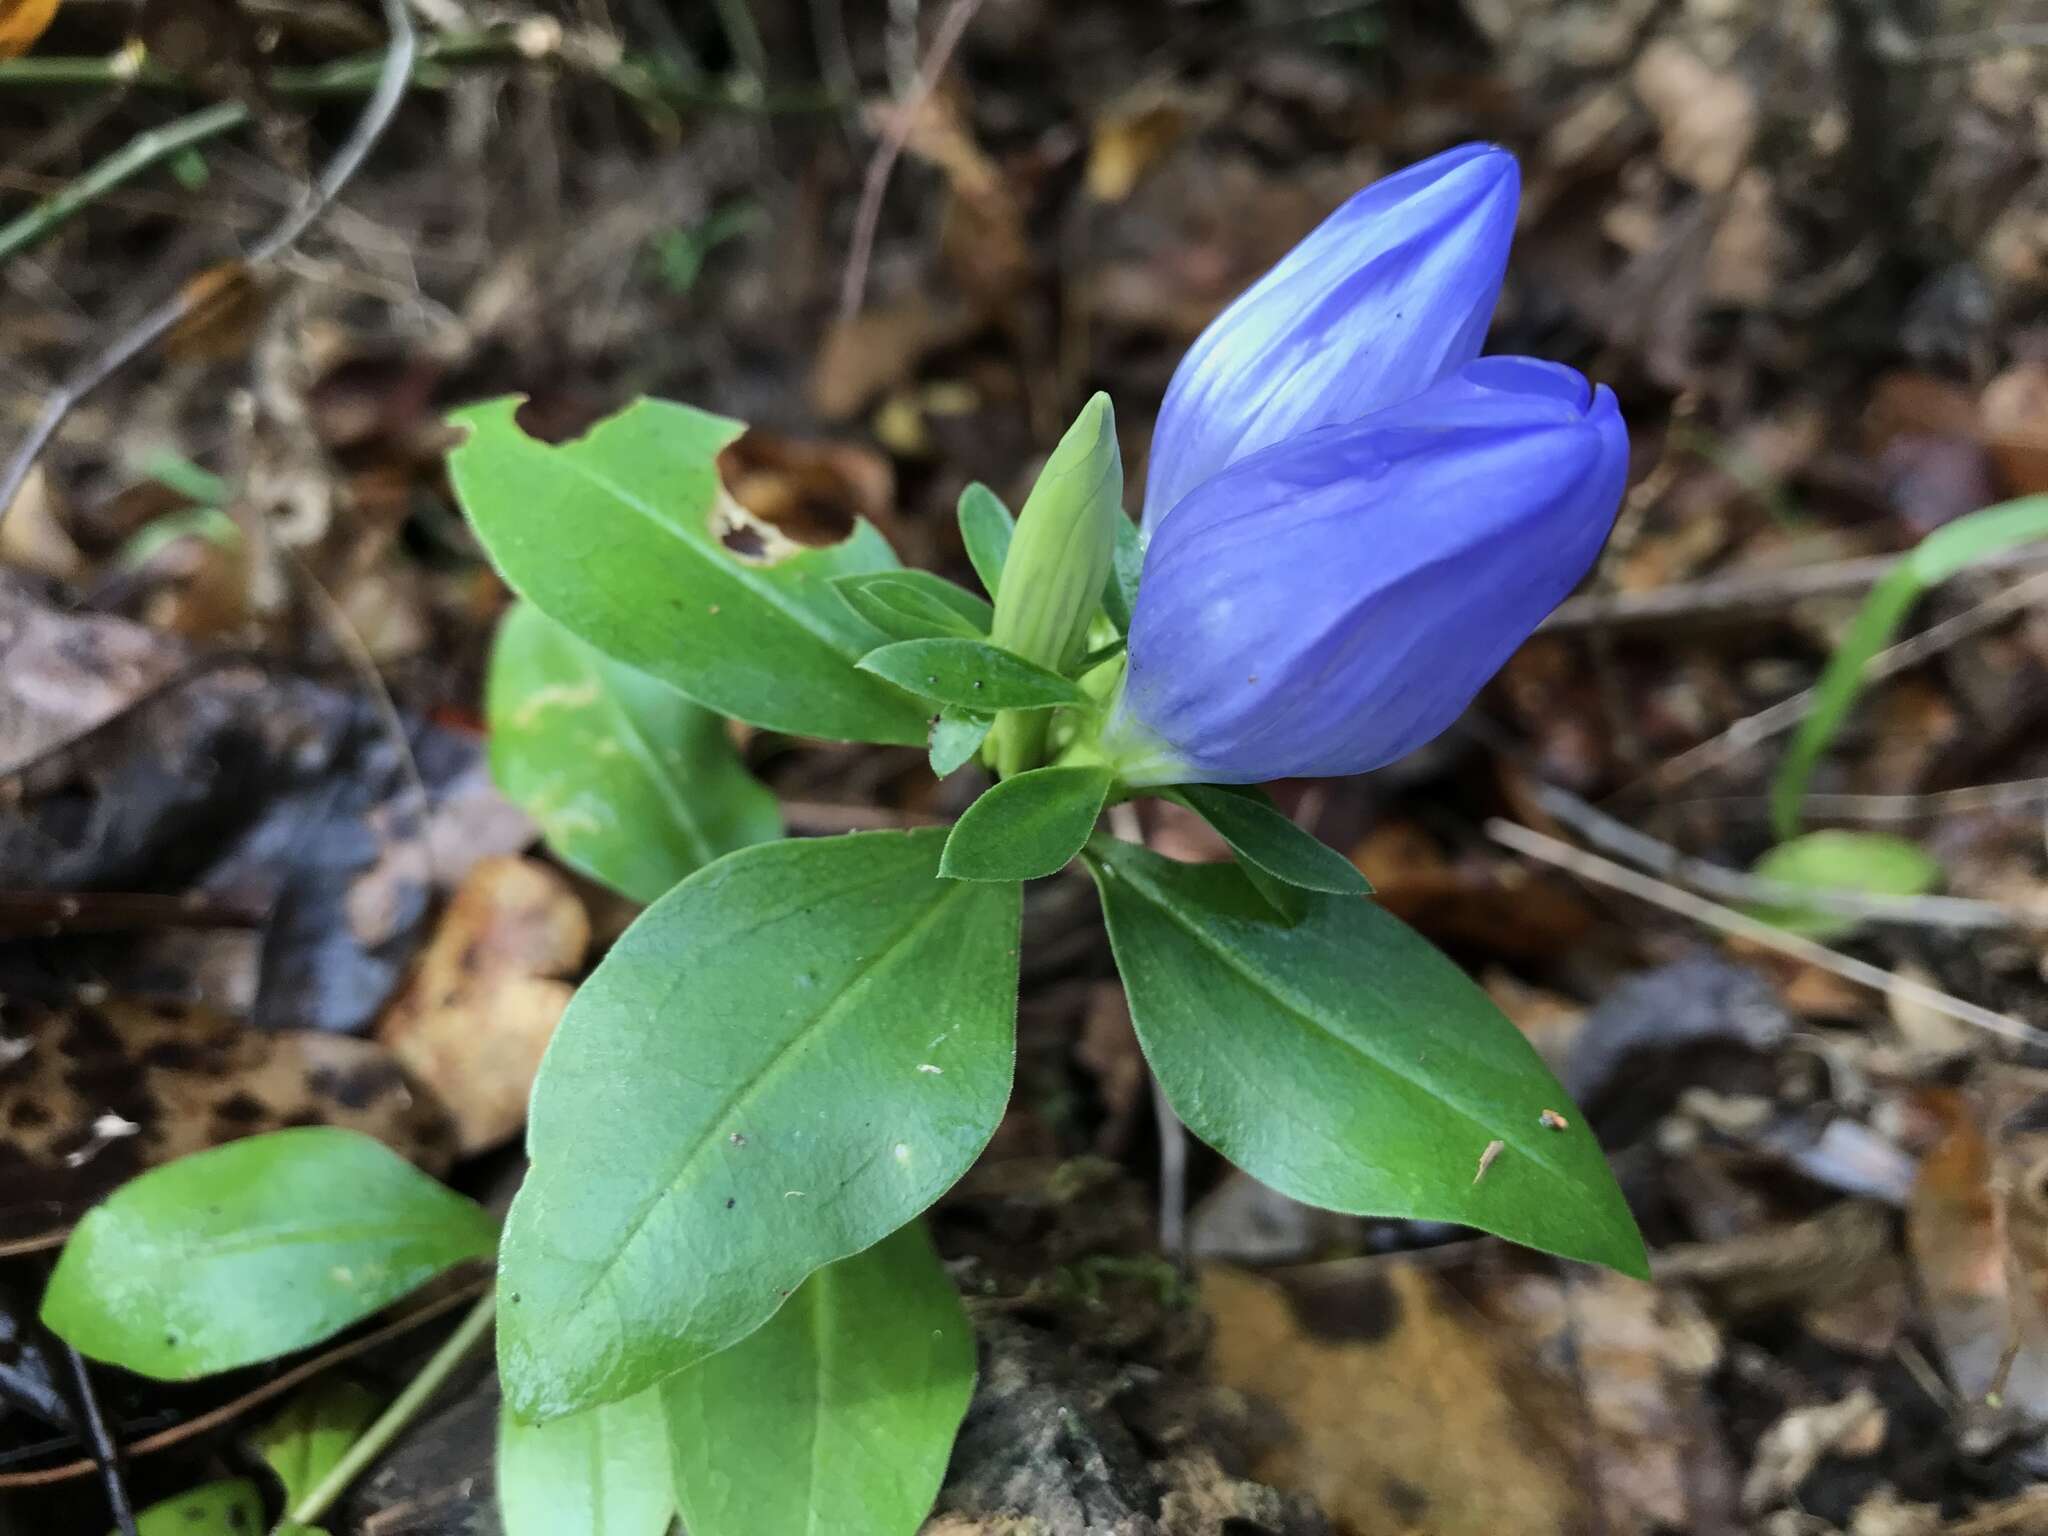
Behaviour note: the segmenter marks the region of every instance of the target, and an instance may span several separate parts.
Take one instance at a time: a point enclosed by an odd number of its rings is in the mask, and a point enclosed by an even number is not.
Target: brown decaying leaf
[[[500,1144],[519,1132],[538,1063],[574,988],[565,978],[581,968],[590,939],[589,917],[568,881],[545,864],[501,855],[480,861],[450,900],[414,974],[378,1023],[377,1038],[447,1104],[455,1119],[460,1150],[466,1155]]]
[[[372,1042],[323,1032],[250,1030],[208,1010],[114,999],[55,1007],[9,998],[0,1058],[0,1241],[24,1240],[62,1228],[119,1184],[150,1167],[223,1142],[294,1125],[333,1124],[373,1135],[434,1174],[448,1168],[455,1146],[453,1126],[436,1099],[417,1090],[389,1051]]]
[[[1310,1293],[1292,1294],[1273,1281],[1218,1267],[1201,1275],[1202,1301],[1216,1323],[1213,1366],[1219,1383],[1273,1403],[1287,1415],[1295,1433],[1262,1456],[1251,1470],[1257,1480],[1313,1496],[1338,1530],[1371,1536],[1426,1530],[1437,1536],[1540,1536],[1590,1527],[1589,1493],[1562,1431],[1577,1416],[1565,1389],[1516,1357],[1511,1345],[1434,1278],[1413,1266],[1397,1265]]]
[[[1907,1243],[1949,1379],[1972,1417],[1983,1424],[2014,1416],[2036,1423],[2048,1418],[2048,1075],[2005,1066],[1971,1092],[1928,1090],[1923,1105],[1946,1130],[1924,1158],[1908,1210]]]
[[[266,290],[256,275],[241,261],[231,261],[212,266],[187,279],[180,291],[187,310],[166,336],[161,346],[168,355],[185,362],[231,362],[245,355],[254,343],[266,306]]]
[[[1431,836],[1413,823],[1388,822],[1376,827],[1353,852],[1353,859],[1373,885],[1377,903],[1437,942],[1471,946],[1506,957],[1543,958],[1563,952],[1592,929],[1592,912],[1574,890],[1509,860],[1448,860]]]
[[[0,0],[0,59],[16,57],[26,52],[49,25],[57,12],[59,0]]]

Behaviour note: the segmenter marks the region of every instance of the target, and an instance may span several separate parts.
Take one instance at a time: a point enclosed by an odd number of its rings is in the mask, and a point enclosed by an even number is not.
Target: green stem
[[[287,1521],[309,1526],[321,1518],[345,1490],[389,1445],[488,1332],[494,1315],[495,1290],[486,1292],[403,1391],[361,1435],[326,1476],[290,1510]]]
[[[182,151],[235,129],[250,120],[250,110],[240,102],[225,102],[203,109],[165,126],[142,133],[86,173],[34,207],[0,227],[0,261],[41,240],[85,206],[150,167]]]
[[[197,94],[203,88],[185,76],[150,62],[137,68],[118,55],[24,57],[0,61],[0,88],[135,88],[186,94]],[[798,91],[763,97],[750,81],[733,90],[693,85],[662,75],[629,58],[615,64],[589,66],[616,89],[639,100],[654,96],[667,105],[777,112],[827,111],[841,104],[826,92]],[[411,84],[416,88],[443,89],[451,82],[451,66],[504,62],[575,63],[560,52],[534,57],[522,49],[513,31],[502,30],[444,34],[421,42]],[[315,99],[363,94],[375,84],[383,59],[382,51],[373,51],[314,66],[284,67],[269,72],[262,83],[277,98]]]

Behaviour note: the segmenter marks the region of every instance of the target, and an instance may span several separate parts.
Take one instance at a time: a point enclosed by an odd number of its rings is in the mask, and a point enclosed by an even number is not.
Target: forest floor
[[[370,0],[70,1],[24,59],[0,62],[0,453],[28,429],[54,388],[166,296],[183,296],[177,324],[72,410],[0,526],[0,1530],[103,1529],[96,1478],[37,1476],[80,1456],[33,1312],[52,1246],[84,1206],[139,1169],[227,1136],[315,1117],[370,1130],[468,1190],[503,1198],[537,1043],[629,909],[548,862],[483,768],[479,679],[503,592],[460,519],[443,470],[452,406],[517,391],[532,431],[564,436],[643,392],[747,421],[730,486],[755,513],[814,542],[870,518],[910,564],[968,575],[951,509],[975,478],[1017,505],[1058,432],[1093,390],[1112,393],[1132,486],[1173,364],[1219,307],[1366,180],[1462,139],[1496,139],[1522,157],[1524,217],[1490,347],[1568,361],[1618,391],[1634,440],[1631,489],[1599,569],[1440,743],[1370,778],[1275,786],[1285,809],[1364,868],[1383,903],[1459,959],[1547,1056],[1607,1147],[1656,1258],[1654,1284],[1566,1265],[1462,1232],[1309,1212],[1193,1149],[1184,1192],[1161,1184],[1159,1127],[1087,881],[1076,873],[1033,886],[1017,1095],[993,1146],[934,1221],[984,1339],[983,1385],[930,1532],[947,1536],[1655,1532],[1979,1536],[2048,1530],[2048,550],[2025,544],[1930,585],[1820,760],[1804,813],[1826,884],[1864,881],[1871,833],[1927,868],[1866,919],[1769,910],[1770,785],[1847,623],[1894,558],[1985,505],[2048,490],[2048,13],[1994,0],[1021,1],[520,7],[416,0],[430,63],[321,220],[271,260],[247,261],[362,112],[384,26]],[[480,1370],[397,1447],[332,1524],[337,1536],[440,1536],[488,1530],[494,1389]],[[966,804],[973,774],[935,784],[920,752],[753,736],[745,751],[804,833],[945,819]],[[272,1368],[182,1389],[104,1382],[111,1420],[139,1501],[241,1462],[246,1412]],[[1162,852],[1217,857],[1203,826],[1152,802],[1142,824]],[[435,1004],[406,989],[417,965],[490,955]],[[392,1381],[422,1346],[411,1336],[349,1365]],[[432,1071],[482,1030],[497,1070]],[[143,71],[106,62],[132,33],[149,46]],[[588,934],[524,951],[492,933]],[[135,175],[89,176],[132,144]]]

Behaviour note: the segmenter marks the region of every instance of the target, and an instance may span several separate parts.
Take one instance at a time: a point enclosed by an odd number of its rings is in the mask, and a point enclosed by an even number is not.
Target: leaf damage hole
[[[749,430],[720,452],[716,463],[723,490],[712,511],[712,531],[724,548],[748,563],[772,564],[804,548],[827,548],[849,539],[861,519],[884,515],[894,500],[894,475],[885,458],[860,445],[805,441]]]

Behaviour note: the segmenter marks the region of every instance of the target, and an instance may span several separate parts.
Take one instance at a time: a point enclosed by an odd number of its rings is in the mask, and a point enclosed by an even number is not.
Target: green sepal
[[[987,636],[993,616],[988,602],[932,573],[913,570],[836,577],[832,585],[862,617],[892,639],[903,640],[949,636],[979,639]]]
[[[1292,887],[1335,895],[1358,896],[1370,895],[1371,885],[1353,863],[1317,839],[1277,809],[1263,791],[1251,786],[1183,785],[1162,791],[1163,797],[1177,801],[1203,818],[1231,849],[1240,862]]]
[[[1098,820],[1113,782],[1111,771],[1102,766],[1052,766],[1030,770],[1003,780],[981,795],[959,818],[949,836],[939,870],[943,877],[974,881],[1021,881],[1055,874],[1080,852]]]
[[[1015,520],[999,498],[984,483],[972,482],[962,491],[957,508],[958,521],[966,553],[986,591],[992,599],[999,595],[1000,583],[1015,530]]]
[[[1089,696],[1072,681],[987,642],[966,639],[938,638],[894,642],[867,653],[859,663],[859,668],[923,698],[980,713],[993,710],[1032,710],[1090,704]]]

